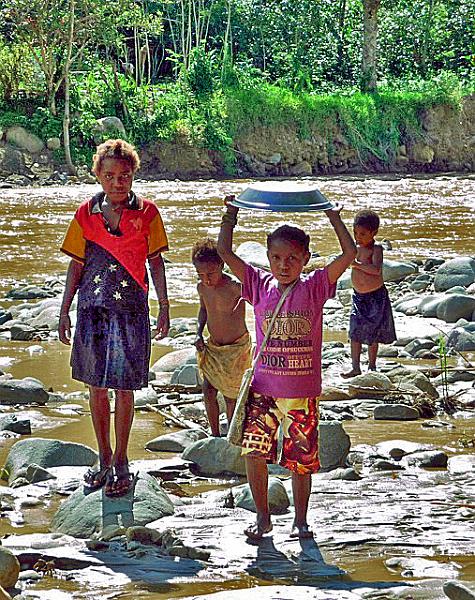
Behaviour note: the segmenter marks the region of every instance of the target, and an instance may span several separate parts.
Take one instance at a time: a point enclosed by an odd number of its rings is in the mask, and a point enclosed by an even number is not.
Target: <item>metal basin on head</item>
[[[273,181],[269,182],[261,182],[253,184],[240,193],[238,197],[228,203],[239,208],[258,209],[270,211],[291,212],[320,211],[331,209],[334,205],[313,185],[311,185],[307,182],[301,183],[289,181]]]

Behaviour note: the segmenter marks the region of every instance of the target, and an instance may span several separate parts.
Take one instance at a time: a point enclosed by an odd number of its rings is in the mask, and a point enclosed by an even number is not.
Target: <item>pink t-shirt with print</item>
[[[316,397],[321,394],[322,312],[326,300],[335,296],[336,284],[331,284],[328,278],[327,269],[319,269],[307,275],[302,275],[284,302],[274,323],[272,332],[255,368],[252,389],[258,393],[274,397],[287,398]],[[246,271],[242,294],[243,298],[252,304],[254,308],[256,327],[256,354],[259,349],[275,308],[281,296],[277,281],[272,274],[248,264]]]

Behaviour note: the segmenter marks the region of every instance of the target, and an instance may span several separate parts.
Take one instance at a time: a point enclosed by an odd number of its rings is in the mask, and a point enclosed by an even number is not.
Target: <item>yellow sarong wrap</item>
[[[235,399],[238,394],[242,378],[244,371],[251,366],[252,358],[252,345],[250,335],[246,332],[232,344],[226,345],[217,345],[210,339],[206,340],[204,352],[197,352],[197,363],[202,377],[207,379],[210,384],[228,398]]]

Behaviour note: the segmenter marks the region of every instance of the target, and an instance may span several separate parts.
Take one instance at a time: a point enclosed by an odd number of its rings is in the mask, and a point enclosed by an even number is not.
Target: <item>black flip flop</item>
[[[84,487],[87,492],[92,492],[102,488],[105,484],[108,478],[109,472],[111,468],[110,466],[105,466],[97,468],[90,467],[84,476]]]
[[[127,469],[119,474],[116,467],[111,467],[107,476],[105,491],[105,495],[110,498],[118,498],[127,495],[132,488],[136,476]]]

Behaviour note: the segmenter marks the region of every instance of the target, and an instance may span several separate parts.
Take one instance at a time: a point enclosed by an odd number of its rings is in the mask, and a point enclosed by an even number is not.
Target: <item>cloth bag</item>
[[[227,440],[230,444],[241,447],[244,431],[244,424],[246,416],[246,405],[248,396],[256,365],[266,345],[273,327],[274,322],[281,307],[286,298],[297,282],[297,280],[284,290],[274,311],[268,328],[265,334],[258,352],[255,356],[251,367],[244,372],[241,382],[232,419],[227,434]]]

